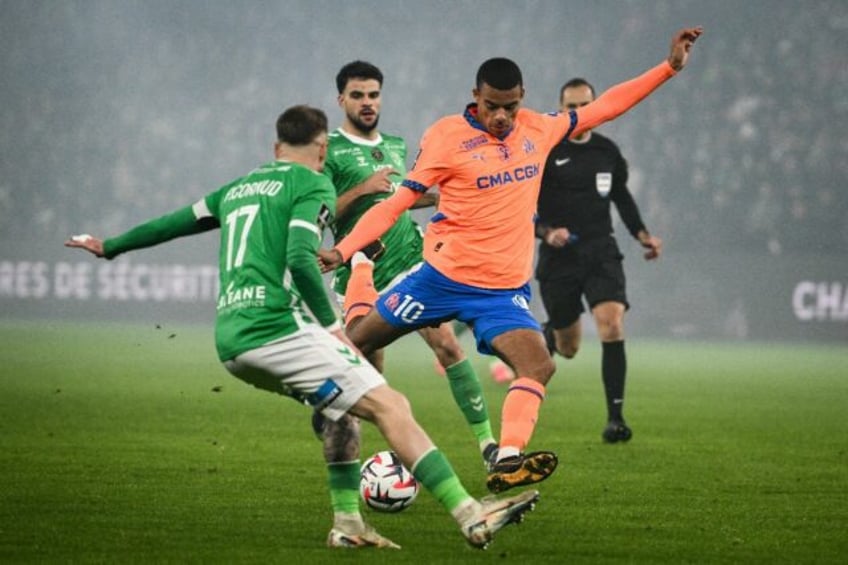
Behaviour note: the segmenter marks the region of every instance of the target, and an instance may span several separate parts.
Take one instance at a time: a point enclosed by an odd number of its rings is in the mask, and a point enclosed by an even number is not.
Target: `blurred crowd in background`
[[[667,241],[671,250],[843,254],[848,247],[848,10],[843,1],[726,3],[729,13],[717,30],[707,22],[680,19],[696,2],[627,2],[560,9],[550,18],[551,2],[529,2],[521,15],[511,20],[487,14],[482,3],[477,25],[503,39],[491,46],[472,44],[463,32],[438,35],[450,3],[416,10],[415,25],[432,34],[413,34],[402,45],[385,45],[366,29],[314,26],[326,4],[269,17],[268,10],[225,5],[188,12],[162,4],[134,4],[129,16],[119,3],[34,3],[25,14],[5,19],[2,62],[7,79],[0,88],[0,231],[6,247],[27,241],[61,241],[70,233],[97,228],[104,235],[193,200],[271,157],[274,118],[288,104],[306,102],[324,108],[337,124],[333,76],[351,58],[369,58],[386,72],[383,128],[406,137],[413,157],[423,128],[442,115],[460,111],[469,99],[475,68],[487,56],[512,55],[524,69],[528,106],[538,110],[555,110],[559,86],[577,73],[593,82],[600,91],[645,69],[665,55],[671,33],[683,25],[703,23],[709,28],[686,73],[627,116],[604,127],[630,161],[631,187],[648,226]],[[363,17],[359,3],[336,4],[333,22],[355,21]],[[380,24],[402,38],[409,14],[387,14]],[[340,38],[363,34],[375,51],[352,50]],[[456,52],[468,55],[460,63],[451,62]],[[440,52],[452,55],[434,59],[434,42]]]

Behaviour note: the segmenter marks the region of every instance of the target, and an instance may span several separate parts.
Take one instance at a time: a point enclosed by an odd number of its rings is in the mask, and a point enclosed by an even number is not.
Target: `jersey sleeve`
[[[578,135],[583,132],[596,127],[619,116],[637,104],[665,82],[674,76],[676,72],[667,61],[663,62],[635,78],[616,85],[605,92],[590,104],[576,109],[577,123],[570,135]]]
[[[623,222],[632,236],[636,238],[639,231],[646,229],[637,206],[627,185],[629,175],[626,161],[619,151],[616,151],[617,156],[610,196],[616,207]]]
[[[547,126],[546,150],[549,151],[564,139],[570,138],[577,124],[577,116],[573,110],[566,112],[553,112],[540,115],[543,120],[547,122]],[[522,109],[521,112],[533,113],[531,110]]]
[[[413,190],[402,189],[397,191],[390,197],[376,204],[361,217],[352,231],[334,247],[341,253],[343,261],[347,261],[354,253],[379,238],[397,221],[401,214],[410,208],[418,200],[420,193]]]
[[[329,298],[322,278],[316,257],[323,235],[323,231],[332,220],[334,209],[335,192],[329,180],[320,176],[320,187],[306,193],[294,203],[288,229],[287,255],[289,269],[293,281],[307,306],[316,318],[322,327],[330,327],[337,323],[337,317]]]
[[[139,225],[116,237],[107,239],[103,243],[104,257],[111,259],[125,252],[153,246],[181,237],[195,234],[218,228],[220,224],[212,214],[205,198],[192,205],[185,207]]]
[[[441,183],[450,168],[450,164],[445,152],[446,143],[444,143],[442,122],[438,122],[427,130],[421,139],[417,156],[406,177],[400,184],[420,194],[426,192],[429,187]]]

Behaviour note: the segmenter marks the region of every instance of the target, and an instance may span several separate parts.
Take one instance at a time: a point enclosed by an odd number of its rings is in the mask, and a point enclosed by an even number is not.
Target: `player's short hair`
[[[383,81],[383,75],[379,68],[368,62],[360,60],[356,60],[345,65],[341,68],[336,77],[336,85],[339,94],[343,93],[348,82],[353,79],[358,79],[365,80],[372,79],[377,81],[382,88]]]
[[[285,110],[277,119],[276,126],[277,137],[278,141],[294,146],[303,146],[312,143],[319,135],[328,131],[328,122],[326,114],[320,109],[304,105],[296,105]]]
[[[566,89],[571,88],[583,86],[587,86],[590,90],[593,98],[595,98],[596,94],[594,86],[585,79],[580,77],[576,77],[571,79],[564,83],[560,89],[559,94],[559,101],[561,101],[564,93]]]
[[[502,90],[509,90],[517,86],[523,86],[523,82],[521,70],[515,62],[509,59],[500,57],[501,58],[492,58],[482,63],[477,72],[476,79],[476,89],[481,89],[484,83],[495,89]]]

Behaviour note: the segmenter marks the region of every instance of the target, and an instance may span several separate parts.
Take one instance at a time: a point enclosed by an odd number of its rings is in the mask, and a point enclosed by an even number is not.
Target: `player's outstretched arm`
[[[88,234],[73,235],[63,243],[66,247],[79,248],[87,251],[100,258],[104,258],[103,244],[103,240],[92,236]]]
[[[219,221],[208,212],[204,199],[192,206],[188,206],[141,224],[118,236],[102,240],[87,235],[75,236],[66,241],[65,245],[69,247],[76,247],[85,249],[99,257],[112,259],[123,253],[134,250],[158,245],[176,238],[200,233],[220,227]]]
[[[588,130],[596,127],[619,116],[637,104],[673,76],[686,65],[692,44],[704,32],[701,27],[681,29],[673,38],[669,57],[660,64],[635,78],[616,85],[606,91],[594,101],[587,105],[576,109],[577,123],[569,136],[574,137]]]
[[[679,30],[672,38],[668,62],[673,69],[678,72],[683,69],[688,61],[690,51],[695,42],[703,33],[703,26],[698,26]]]
[[[333,270],[349,259],[357,251],[379,238],[395,223],[402,213],[414,205],[421,194],[410,189],[401,188],[389,198],[380,202],[367,211],[359,220],[353,230],[331,250],[319,250],[318,257],[322,272]]]

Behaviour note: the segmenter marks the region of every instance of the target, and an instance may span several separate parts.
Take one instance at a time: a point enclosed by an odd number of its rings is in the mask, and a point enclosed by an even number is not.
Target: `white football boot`
[[[461,530],[469,544],[477,548],[486,549],[493,538],[495,533],[507,525],[523,521],[524,514],[533,510],[540,496],[539,492],[535,490],[528,490],[517,495],[500,499],[486,498],[475,504],[476,508],[472,515],[461,522]]]
[[[401,547],[387,538],[381,535],[371,526],[367,524],[363,524],[360,526],[351,526],[341,527],[337,526],[330,530],[327,540],[327,546],[331,548],[336,548],[357,549],[370,547],[383,548],[400,549]]]

